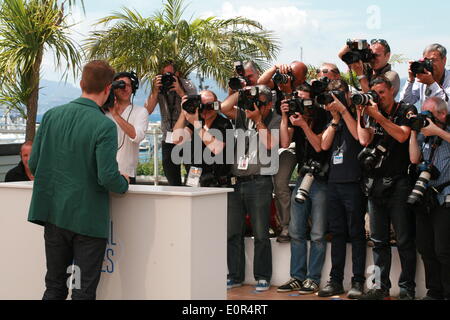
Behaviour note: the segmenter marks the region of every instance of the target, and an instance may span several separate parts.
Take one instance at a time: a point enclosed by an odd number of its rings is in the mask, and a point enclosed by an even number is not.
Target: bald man
[[[32,150],[32,141],[26,141],[21,147],[20,153],[21,159],[20,163],[15,167],[13,169],[9,170],[5,177],[5,182],[31,181],[33,181],[34,177],[29,168],[28,163]]]

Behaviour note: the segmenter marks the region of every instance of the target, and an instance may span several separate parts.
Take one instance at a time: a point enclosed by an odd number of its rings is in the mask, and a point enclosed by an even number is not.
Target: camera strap
[[[430,155],[428,161],[428,162],[432,164],[434,160],[436,149],[440,146],[442,142],[442,138],[438,137],[439,136],[435,136],[433,137],[427,137],[427,138],[422,145],[422,155],[424,154],[424,150],[426,145],[430,144],[430,142],[431,138],[434,138],[432,142],[431,143],[431,148]]]

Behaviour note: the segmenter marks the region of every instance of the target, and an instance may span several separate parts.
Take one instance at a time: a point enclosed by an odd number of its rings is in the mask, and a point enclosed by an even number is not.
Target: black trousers
[[[47,265],[47,273],[45,278],[46,290],[42,300],[66,300],[68,293],[68,279],[72,270],[72,265],[75,265],[75,285],[72,290],[72,300],[95,300],[97,288],[100,278],[103,261],[107,243],[107,239],[90,237],[77,234],[65,229],[60,228],[52,224],[47,223],[44,230],[45,246]]]
[[[428,295],[435,298],[440,299],[445,298],[450,300],[450,208],[437,207],[429,213],[423,208],[416,210],[416,234],[417,248],[421,256],[424,263],[426,286],[428,290]]]
[[[167,179],[170,186],[182,186],[181,177],[181,165],[174,164],[172,160],[171,155],[173,148],[177,145],[173,144],[167,143],[163,141],[162,144],[162,161],[164,173]]]
[[[347,241],[351,242],[352,246],[352,255],[353,275],[352,282],[365,282],[366,250],[365,227],[365,198],[359,183],[328,183],[328,219],[327,217],[329,229],[332,235],[331,250],[332,268],[330,274],[331,281],[339,283],[343,283],[346,256]]]

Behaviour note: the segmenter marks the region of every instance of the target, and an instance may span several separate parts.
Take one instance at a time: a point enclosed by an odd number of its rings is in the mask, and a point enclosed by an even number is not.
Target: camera
[[[245,73],[244,64],[240,61],[234,63],[234,67],[238,77],[234,77],[229,79],[229,83],[228,84],[230,88],[231,89],[235,91],[236,91],[243,88],[243,85],[244,81],[247,85],[249,82],[249,78],[245,77]]]
[[[322,93],[317,96],[316,95],[316,100],[317,104],[324,105],[325,105],[329,104],[335,100],[331,94],[332,92],[338,99],[340,101],[345,105],[347,105],[347,103],[345,97],[345,93],[339,90],[334,90],[330,91],[327,91]]]
[[[113,81],[112,84],[109,96],[108,97],[108,98],[102,107],[105,110],[107,110],[114,106],[115,98],[114,90],[119,89],[123,89],[127,86],[126,85],[125,81],[121,80],[117,81]]]
[[[289,106],[289,110],[287,114],[288,116],[289,117],[296,114],[297,113],[301,113],[299,114],[303,115],[314,108],[314,101],[311,99],[305,99],[299,98],[297,94],[295,94],[293,98],[287,101],[287,103]]]
[[[369,45],[366,40],[356,40],[354,41],[349,39],[346,44],[352,50],[343,55],[342,60],[348,65],[361,61],[367,63],[374,59],[374,55],[370,49]]]
[[[418,204],[422,202],[424,194],[428,186],[429,180],[435,180],[439,178],[440,173],[438,169],[428,162],[422,162],[418,167],[420,174],[412,191],[407,200],[407,203],[411,205]]]
[[[352,98],[351,98],[354,105],[363,105],[365,106],[370,105],[370,100],[372,100],[376,103],[379,103],[380,99],[378,94],[374,91],[370,91],[366,93],[357,93],[352,96]]]
[[[358,159],[365,173],[373,173],[374,170],[380,168],[383,162],[388,155],[388,150],[383,144],[378,144],[376,147],[372,148],[365,147],[358,155]]]
[[[166,93],[171,89],[174,82],[176,81],[175,78],[174,74],[167,72],[161,76],[161,87],[160,89],[161,93]]]
[[[301,170],[301,174],[305,176],[304,177],[295,197],[295,201],[298,203],[304,203],[309,197],[310,189],[314,181],[314,175],[319,174],[322,168],[319,162],[313,160],[309,160],[308,163],[303,166]]]
[[[433,73],[433,64],[432,60],[428,59],[425,58],[425,59],[413,62],[410,67],[411,72],[415,74],[416,75],[425,73],[425,70],[427,70],[432,73]]]
[[[293,75],[290,73],[286,74],[282,74],[278,68],[272,78],[272,80],[275,84],[276,85],[283,84],[287,84],[289,81],[294,79]]]
[[[241,89],[239,90],[238,103],[238,108],[245,110],[254,111],[255,109],[254,107],[255,103],[258,107],[264,104],[259,100],[259,88],[257,87],[252,87],[250,88],[245,89]]]
[[[429,119],[435,123],[435,119],[433,115],[430,111],[424,111],[419,114],[409,113],[406,116],[409,121],[409,125],[411,129],[417,132],[419,132],[422,128],[427,127],[430,123],[426,120]]]
[[[208,104],[202,104],[200,95],[189,95],[186,100],[182,105],[183,110],[191,114],[195,114],[197,109],[199,109],[199,113],[200,113],[204,110],[211,110],[220,111],[220,102],[216,101],[213,102]]]
[[[317,96],[325,92],[330,82],[329,78],[327,77],[323,77],[311,83],[311,91],[312,95]]]

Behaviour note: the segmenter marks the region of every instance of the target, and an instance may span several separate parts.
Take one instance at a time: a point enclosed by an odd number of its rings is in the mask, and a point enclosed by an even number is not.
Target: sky
[[[375,38],[388,40],[393,54],[403,54],[407,59],[416,60],[420,58],[425,47],[433,43],[439,43],[450,50],[450,24],[448,24],[448,12],[450,12],[450,2],[434,0],[422,1],[388,0],[347,0],[343,1],[317,0],[249,0],[245,1],[239,0],[220,1],[216,0],[186,0],[187,8],[183,17],[188,21],[194,17],[204,17],[215,16],[221,18],[242,16],[259,21],[266,29],[274,32],[280,43],[281,49],[274,63],[288,63],[294,60],[303,60],[306,64],[319,65],[324,62],[332,62],[337,64],[341,71],[347,71],[345,64],[338,59],[337,54],[348,38],[371,39]],[[85,0],[85,14],[79,6],[74,11],[71,19],[75,22],[73,38],[81,44],[90,32],[103,26],[92,26],[99,18],[121,11],[123,7],[137,10],[143,17],[148,17],[162,8],[163,0]],[[42,78],[55,81],[60,80],[61,71],[55,70],[52,54],[48,52],[44,57]],[[403,78],[407,77],[407,64],[398,64],[393,67]]]

